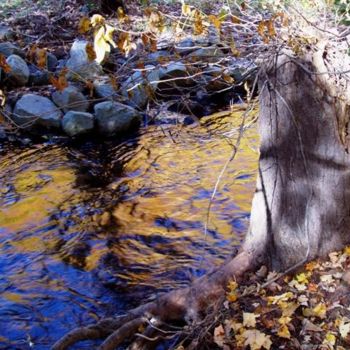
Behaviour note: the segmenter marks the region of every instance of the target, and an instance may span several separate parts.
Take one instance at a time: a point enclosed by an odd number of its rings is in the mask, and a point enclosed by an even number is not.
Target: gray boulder
[[[9,42],[2,42],[4,43],[0,43],[0,54],[4,55],[6,58],[12,55],[17,55],[23,58],[25,57],[25,52],[21,49]]]
[[[75,86],[69,86],[62,91],[57,91],[52,94],[52,98],[53,102],[65,112],[67,112],[71,110],[76,111],[86,112],[89,107],[89,103],[86,98]]]
[[[139,112],[133,108],[129,106],[116,102],[111,101],[107,101],[95,105],[94,109],[95,115],[99,129],[100,133],[107,135],[111,135],[122,132],[130,130],[132,127],[140,125],[142,118]]]
[[[37,126],[42,126],[48,128],[59,128],[62,116],[61,112],[50,99],[38,95],[30,94],[26,94],[21,97],[16,103],[14,110],[14,113],[12,117],[15,123],[19,125],[24,126],[31,128]]]
[[[77,136],[88,133],[93,130],[94,126],[94,117],[92,114],[78,111],[70,111],[65,114],[62,120],[62,125],[63,129],[68,135],[72,137]]]
[[[70,51],[70,57],[66,63],[66,66],[69,70],[67,77],[70,80],[74,80],[78,81],[82,79],[90,79],[92,80],[99,75],[102,74],[102,67],[95,61],[90,61],[86,52],[87,41],[81,40],[76,40],[73,44]]]
[[[18,86],[22,86],[26,85],[29,79],[29,75],[30,75],[29,69],[26,63],[20,56],[15,55],[11,55],[6,60],[7,64],[11,67],[11,69],[9,73],[7,73],[7,77],[9,81],[12,85]]]
[[[123,83],[121,88],[123,96],[127,98],[134,107],[140,108],[144,108],[149,100],[152,94],[157,88],[160,79],[159,70],[153,66],[147,65],[149,66],[144,67],[149,69],[148,73],[145,74],[140,71],[137,71],[134,73]]]

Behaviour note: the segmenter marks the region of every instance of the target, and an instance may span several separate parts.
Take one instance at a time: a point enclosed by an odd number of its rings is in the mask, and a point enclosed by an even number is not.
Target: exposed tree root
[[[96,324],[86,327],[78,328],[70,332],[54,344],[51,350],[63,350],[68,349],[71,345],[84,340],[105,339],[98,350],[112,350],[125,341],[130,339],[137,334],[139,329],[143,326],[148,325],[144,333],[139,335],[140,339],[134,341],[131,348],[136,350],[149,348],[147,344],[157,343],[160,339],[170,338],[175,336],[176,332],[160,329],[161,325],[165,322],[184,321],[189,324],[197,322],[204,317],[206,312],[225,292],[225,288],[229,280],[233,279],[238,279],[247,271],[254,268],[259,261],[258,256],[255,254],[242,251],[233,258],[230,262],[211,273],[198,279],[190,287],[173,291],[164,295],[154,302],[148,303],[130,311],[127,315],[118,317],[114,319],[106,319],[102,320]]]

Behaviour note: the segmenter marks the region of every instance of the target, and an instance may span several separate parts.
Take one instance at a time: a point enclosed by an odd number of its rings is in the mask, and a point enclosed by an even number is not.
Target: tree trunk
[[[300,262],[324,255],[333,250],[339,249],[350,242],[350,168],[346,137],[349,112],[344,97],[340,96],[331,76],[326,74],[326,67],[322,61],[327,52],[322,48],[305,61],[285,55],[279,56],[268,65],[262,80],[260,103],[260,114],[259,123],[261,140],[258,181],[252,205],[250,227],[242,250],[252,250],[267,257],[271,268],[275,270],[284,270]]]
[[[349,110],[346,95],[347,82],[337,76],[328,74],[324,59],[328,55],[324,45],[315,52],[302,59],[286,53],[278,55],[266,65],[262,71],[260,89],[260,115],[259,122],[261,140],[258,181],[252,205],[250,227],[240,252],[229,262],[212,273],[197,280],[190,287],[168,293],[154,302],[143,305],[131,311],[128,315],[115,320],[75,330],[56,343],[52,349],[61,350],[82,339],[104,337],[108,336],[99,349],[103,350],[114,349],[126,338],[123,334],[129,335],[155,317],[159,323],[183,319],[189,322],[201,318],[216,301],[224,294],[228,281],[233,278],[239,279],[248,270],[255,268],[266,262],[272,270],[282,271],[295,267],[309,260],[341,248],[350,242],[350,161],[348,151],[348,132]],[[133,349],[142,349],[142,345],[137,344]]]

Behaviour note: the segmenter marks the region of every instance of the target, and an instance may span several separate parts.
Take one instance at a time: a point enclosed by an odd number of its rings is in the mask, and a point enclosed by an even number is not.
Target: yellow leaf
[[[318,303],[312,310],[313,316],[315,316],[322,319],[326,317],[326,313],[327,309],[325,304],[323,303]]]
[[[292,316],[297,308],[300,306],[298,303],[292,302],[288,302],[284,304],[283,305],[282,303],[283,307],[280,306],[282,310],[282,315],[286,317]]]
[[[110,44],[113,48],[116,48],[116,45],[113,39],[113,34],[115,30],[115,28],[107,24],[106,26],[105,24],[105,32],[104,37],[106,42]]]
[[[241,334],[244,336],[245,340],[244,345],[248,346],[249,345],[251,350],[258,350],[262,348],[269,350],[272,344],[271,339],[270,341],[270,336],[263,333],[258,330],[246,330]]]
[[[345,255],[350,256],[350,246],[346,246],[344,249],[344,254],[347,254]]]
[[[285,325],[289,323],[291,321],[291,317],[287,316],[283,316],[279,318],[278,321],[281,325]]]
[[[277,304],[278,305],[282,302],[284,302],[289,300],[295,295],[291,292],[287,292],[280,295],[275,296],[271,296],[267,297],[267,300],[269,305],[273,304]]]
[[[236,281],[232,280],[228,283],[228,289],[231,291],[235,291],[238,287],[238,283]]]
[[[78,29],[79,34],[83,34],[89,31],[91,26],[90,19],[87,17],[82,17],[79,22]]]
[[[181,11],[182,9],[182,14],[185,16],[191,16],[192,14],[192,12],[190,6],[183,1],[182,2],[182,6]]]
[[[213,15],[209,15],[208,17],[211,23],[215,26],[218,31],[220,31],[221,27],[221,22],[220,18],[216,17],[218,16]]]
[[[251,327],[255,328],[256,324],[256,318],[260,316],[253,313],[249,313],[243,312],[243,325],[246,327]]]
[[[333,347],[335,345],[336,339],[335,335],[329,332],[328,332],[325,337],[324,342],[323,340],[323,344],[332,346]]]
[[[203,33],[204,29],[201,12],[197,10],[195,10],[194,15],[194,33],[195,35],[199,35]]]
[[[290,339],[291,335],[288,328],[286,324],[283,324],[279,327],[277,335],[280,337],[288,339]]]
[[[297,275],[296,276],[296,280],[299,281],[297,282],[301,284],[305,284],[309,283],[309,282],[306,275],[304,274],[306,273],[301,273]]]
[[[110,47],[108,43],[106,41],[104,36],[105,32],[105,28],[102,26],[97,30],[95,31],[94,38],[94,50],[96,54],[96,62],[101,63],[104,59],[106,55],[106,53],[110,52]]]
[[[99,27],[104,25],[105,23],[105,18],[102,16],[98,14],[94,14],[96,15],[93,15],[90,21],[93,28],[94,27]]]

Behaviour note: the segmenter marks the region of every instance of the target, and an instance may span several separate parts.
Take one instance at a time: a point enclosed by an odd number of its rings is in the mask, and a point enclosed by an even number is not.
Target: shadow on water
[[[182,127],[176,125],[148,126],[132,139],[117,143],[111,141],[106,143],[88,142],[77,144],[42,144],[20,149],[2,145],[1,151],[0,180],[0,349],[47,349],[63,334],[74,327],[96,321],[99,317],[122,313],[141,302],[155,298],[160,292],[186,285],[194,278],[221,263],[240,243],[247,227],[257,164],[257,135],[254,127],[247,129],[237,157],[227,170],[212,205],[208,235],[204,237],[204,225],[209,199],[221,168],[231,154],[232,146],[225,135],[233,130],[240,123],[242,111],[238,108],[232,115],[221,113],[201,119],[201,125]],[[76,349],[91,349],[91,344],[80,344]]]

